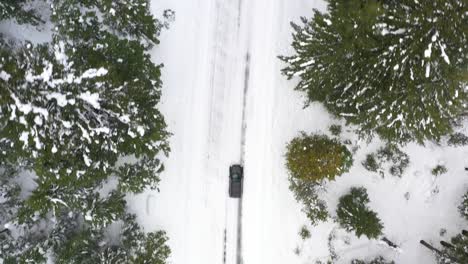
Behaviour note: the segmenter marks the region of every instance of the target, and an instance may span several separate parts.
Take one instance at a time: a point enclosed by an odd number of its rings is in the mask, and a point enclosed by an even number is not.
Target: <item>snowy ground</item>
[[[349,259],[359,257],[366,258],[381,254],[392,258],[398,263],[434,263],[433,256],[417,243],[422,239],[438,243],[440,228],[447,228],[446,239],[464,224],[457,214],[456,207],[468,183],[466,174],[463,170],[468,154],[468,148],[445,148],[429,145],[424,148],[411,144],[406,150],[411,156],[412,165],[401,179],[389,176],[383,179],[364,170],[360,164],[365,154],[378,148],[379,142],[367,145],[363,142],[357,142],[361,147],[355,154],[355,165],[351,171],[328,185],[328,191],[324,195],[333,215],[339,197],[352,186],[367,186],[372,206],[384,222],[386,236],[401,246],[402,252],[396,252],[375,242],[344,234],[331,221],[312,229],[312,238],[302,243],[297,232],[307,221],[289,190],[283,156],[285,144],[302,130],[327,132],[328,126],[334,122],[319,104],[302,110],[302,97],[292,90],[293,84],[280,75],[281,62],[275,57],[280,54],[290,54],[291,29],[288,21],[298,21],[300,16],[310,16],[312,8],[324,9],[324,2],[312,0],[257,0],[253,1],[191,0],[153,0],[152,9],[159,16],[166,7],[176,11],[176,20],[161,38],[161,45],[154,50],[154,59],[165,63],[162,108],[173,136],[171,140],[172,151],[162,177],[161,192],[149,192],[130,198],[130,205],[148,231],[162,228],[168,231],[172,251],[171,264],[199,264],[237,263],[238,224],[242,224],[240,250],[242,262],[246,264],[303,264],[325,259],[329,256],[328,239],[331,232],[336,233],[338,238],[332,243],[341,257],[336,263],[349,263]],[[245,171],[244,196],[240,213],[238,200],[227,198],[229,164],[243,162]],[[449,169],[448,173],[434,179],[429,170],[442,161]],[[356,142],[355,136],[344,132],[344,136]],[[410,193],[408,201],[404,196],[406,192]],[[296,248],[301,250],[300,254],[293,253]],[[241,222],[236,221],[241,212]]]

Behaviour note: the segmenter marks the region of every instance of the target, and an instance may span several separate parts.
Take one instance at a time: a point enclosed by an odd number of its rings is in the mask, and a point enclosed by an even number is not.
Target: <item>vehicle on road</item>
[[[243,167],[238,164],[234,164],[236,165],[231,165],[229,169],[229,196],[233,198],[239,198],[242,196],[243,182]]]

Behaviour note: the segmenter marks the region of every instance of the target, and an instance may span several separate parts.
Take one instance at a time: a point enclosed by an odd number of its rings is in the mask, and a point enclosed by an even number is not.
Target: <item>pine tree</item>
[[[303,25],[292,24],[294,32],[292,45],[295,51],[295,55],[288,57],[279,57],[288,64],[282,71],[288,78],[301,77],[296,89],[307,93],[308,103],[316,101],[323,102],[332,113],[345,118],[348,122],[360,125],[360,131],[364,134],[377,133],[384,138],[392,141],[403,142],[416,139],[421,142],[426,139],[437,139],[451,132],[452,122],[461,116],[467,110],[466,105],[468,94],[465,88],[468,81],[468,45],[468,4],[465,0],[407,1],[351,0],[328,0],[328,13],[314,12],[313,19],[302,18]]]
[[[156,107],[161,97],[160,65],[154,65],[148,52],[149,45],[142,38],[156,44],[161,27],[167,26],[150,15],[147,1],[71,1],[53,1],[51,22],[55,25],[52,43],[37,45],[28,42],[11,44],[0,36],[0,140],[0,188],[6,202],[0,204],[0,221],[7,226],[0,234],[0,263],[47,263],[51,257],[59,263],[164,263],[171,250],[165,244],[167,238],[162,231],[145,234],[133,219],[132,225],[139,241],[131,248],[122,246],[122,241],[114,245],[105,237],[106,227],[120,221],[128,222],[124,197],[125,192],[140,192],[147,188],[156,189],[163,166],[158,157],[169,153],[167,140],[169,136],[163,117]],[[24,199],[19,197],[20,187],[14,184],[19,170],[29,170],[35,174],[37,187]],[[111,177],[118,180],[117,188],[104,192],[102,188]],[[113,17],[104,17],[102,12],[106,11],[110,5],[119,13]],[[1,1],[21,8],[24,1]],[[10,18],[1,15],[0,20]]]
[[[337,211],[337,219],[339,224],[349,232],[354,231],[358,237],[364,235],[371,239],[375,239],[382,235],[383,226],[376,213],[368,208],[369,198],[366,189],[362,187],[353,187],[348,194],[342,196],[339,200]]]
[[[324,135],[308,135],[302,132],[299,136],[295,138],[287,145],[286,162],[286,166],[288,169],[291,177],[306,181],[313,181],[318,182],[324,179],[333,180],[335,177],[347,172],[353,163],[352,156],[345,146],[340,143],[337,139],[331,139]]]
[[[127,214],[124,219],[124,226],[121,233],[122,241],[122,248],[126,249],[130,258],[130,263],[135,264],[143,264],[147,263],[164,264],[171,253],[170,249],[166,244],[168,239],[164,231],[158,231],[145,234],[137,223],[135,215]]]
[[[152,232],[145,234],[135,220],[135,215],[127,214],[122,218],[123,224],[120,235],[120,241],[109,241],[105,235],[103,229],[85,229],[74,234],[63,247],[58,248],[56,252],[56,263],[72,264],[101,263],[143,264],[147,263],[158,264],[165,264],[170,252],[170,248],[166,245],[167,237],[163,231]]]
[[[140,192],[148,187],[155,189],[159,181],[158,174],[164,169],[157,155],[168,153],[166,125],[163,117],[156,107],[161,95],[160,65],[153,64],[145,47],[137,40],[123,39],[101,28],[105,28],[95,12],[82,9],[80,5],[72,1],[56,3],[53,7],[54,14],[53,21],[59,27],[51,44],[33,46],[29,42],[18,50],[3,44],[0,50],[2,63],[0,69],[5,78],[0,78],[0,124],[3,128],[0,132],[1,145],[0,154],[12,164],[24,159],[30,160],[31,168],[36,174],[38,186],[27,205],[31,206],[29,213],[38,211],[44,216],[48,211],[69,208],[84,209],[75,200],[94,196],[93,192],[113,174],[119,178],[118,191]],[[87,22],[82,28],[78,27],[67,29],[65,21],[79,22],[84,17]],[[68,2],[76,5],[66,6]],[[102,220],[107,223],[113,219]],[[134,159],[121,160],[126,157]]]

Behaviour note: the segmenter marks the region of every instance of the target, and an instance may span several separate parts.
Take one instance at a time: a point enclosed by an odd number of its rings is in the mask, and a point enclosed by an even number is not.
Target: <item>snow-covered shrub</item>
[[[381,162],[390,162],[391,164],[389,170],[390,174],[396,176],[401,177],[407,167],[409,166],[410,160],[408,155],[399,149],[397,145],[393,144],[388,144],[384,147],[380,148],[377,152],[377,159]]]
[[[304,240],[309,239],[311,236],[310,230],[309,230],[306,225],[302,226],[299,232],[299,235],[303,241]]]
[[[462,216],[467,220],[468,220],[468,189],[467,191],[463,196],[461,205],[459,206],[459,210]]]
[[[366,189],[362,187],[353,187],[348,194],[340,197],[337,210],[337,220],[341,227],[345,228],[349,232],[354,231],[357,236],[365,235],[370,239],[378,238],[382,233],[383,225],[375,212],[368,208],[369,198]]]
[[[290,186],[289,187],[293,193],[297,201],[303,204],[303,211],[307,217],[310,221],[311,225],[317,225],[319,222],[326,221],[329,215],[327,209],[325,202],[319,198],[318,194],[318,190],[319,184],[315,182],[303,180],[291,177],[289,177]]]
[[[468,136],[465,135],[465,134],[457,132],[450,135],[448,140],[447,142],[449,146],[454,146],[456,147],[461,146],[468,145]]]
[[[432,175],[437,176],[439,176],[446,173],[448,171],[446,167],[443,165],[438,165],[431,170]]]
[[[352,260],[351,263],[352,264],[395,264],[395,262],[394,261],[390,261],[384,260],[386,259],[381,256],[380,256],[370,261],[366,261],[357,259]]]
[[[329,138],[325,135],[318,135],[316,134],[308,135],[303,132],[295,138],[287,145],[286,162],[286,166],[291,176],[295,178],[307,181],[313,181],[317,182],[323,179],[333,180],[337,176],[339,176],[348,171],[353,162],[351,154],[346,147],[341,144],[338,140]]]
[[[337,136],[341,135],[342,129],[341,125],[338,125],[334,124],[329,127],[329,129],[332,135]]]
[[[366,155],[366,159],[363,161],[362,162],[363,167],[368,171],[377,172],[377,171],[380,167],[375,157],[375,154],[371,153]]]
[[[365,134],[378,133],[382,138],[397,142],[413,140],[438,139],[442,136],[451,133],[453,120],[461,116],[466,110],[465,104],[468,99],[466,75],[466,66],[468,62],[468,50],[466,28],[468,17],[466,1],[457,0],[435,1],[411,1],[411,5],[403,1],[394,1],[328,0],[327,12],[315,11],[309,19],[303,17],[300,25],[291,22],[294,32],[292,46],[296,52],[291,56],[279,57],[288,64],[282,71],[289,79],[299,77],[299,81],[295,89],[306,93],[308,104],[317,101],[322,102],[334,114],[360,126],[360,130]]]

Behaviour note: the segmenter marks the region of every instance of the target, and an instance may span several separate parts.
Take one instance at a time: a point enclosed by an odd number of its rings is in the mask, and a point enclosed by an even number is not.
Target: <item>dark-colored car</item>
[[[242,196],[243,182],[243,167],[240,165],[236,164],[229,167],[229,196],[233,198],[239,198]]]

